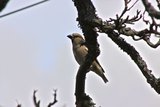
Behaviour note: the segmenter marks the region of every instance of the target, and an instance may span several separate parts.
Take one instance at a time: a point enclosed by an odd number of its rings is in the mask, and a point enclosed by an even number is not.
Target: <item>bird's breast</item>
[[[79,65],[83,64],[83,63],[85,60],[86,54],[87,56],[87,50],[86,52],[85,47],[81,46],[82,47],[78,47],[75,49],[73,49],[74,51],[73,50],[74,56]]]

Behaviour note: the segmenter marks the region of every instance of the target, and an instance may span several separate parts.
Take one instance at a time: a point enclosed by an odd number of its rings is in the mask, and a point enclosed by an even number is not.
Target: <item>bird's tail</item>
[[[106,75],[102,74],[100,75],[104,82],[107,83],[108,81],[108,79],[104,76]]]
[[[91,70],[93,71],[101,77],[105,83],[109,81],[108,80],[105,76],[104,73],[105,71],[104,70],[99,63],[98,60],[96,60],[92,63]]]
[[[104,72],[103,68],[99,69],[95,69],[94,72],[102,78],[105,83],[109,82],[108,81],[108,80],[104,74]]]

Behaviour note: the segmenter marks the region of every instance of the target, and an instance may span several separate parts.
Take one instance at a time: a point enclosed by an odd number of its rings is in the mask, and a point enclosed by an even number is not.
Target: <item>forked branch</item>
[[[151,17],[158,19],[160,19],[160,11],[157,11],[159,10],[156,10],[152,4],[147,0],[142,0],[143,6],[144,4],[145,9]],[[157,2],[159,9],[160,10],[160,1],[158,0],[157,1]]]
[[[142,16],[138,10],[136,16],[130,18],[130,16],[126,17],[128,18],[123,18],[123,16],[127,11],[127,9],[125,9],[120,16],[119,18],[118,14],[116,19],[112,19],[112,18],[108,21],[101,21],[103,20],[97,17],[99,16],[95,15],[95,10],[90,9],[90,7],[94,7],[90,0],[84,1],[86,0],[75,0],[73,1],[77,4],[75,5],[78,9],[80,5],[81,10],[77,9],[78,11],[78,19],[81,19],[79,20],[78,20],[83,32],[86,32],[91,29],[83,27],[83,23],[80,21],[85,20],[85,24],[86,24],[90,27],[97,28],[99,32],[107,34],[109,38],[111,38],[113,42],[117,44],[123,51],[127,53],[139,68],[149,84],[150,84],[159,95],[160,93],[160,78],[157,78],[153,75],[151,70],[149,70],[146,63],[142,58],[135,48],[128,43],[121,37],[119,36],[122,34],[128,36],[130,36],[135,40],[142,40],[146,41],[148,45],[154,48],[160,45],[159,41],[156,45],[151,44],[150,39],[151,33],[152,34],[159,34],[158,29],[157,32],[152,28],[155,28],[155,22],[149,29],[145,28],[144,30],[138,31],[135,30],[129,27],[127,27],[127,24],[134,24],[142,18]],[[126,8],[128,3],[132,0],[126,1],[128,0],[125,0],[125,8]],[[89,12],[94,13],[94,15],[90,15],[88,19],[88,14]],[[96,36],[88,35],[94,38],[96,38]],[[85,14],[80,14],[81,12]],[[140,37],[137,39],[136,38],[136,37]],[[89,7],[86,9],[84,8]],[[77,106],[80,107],[82,106]],[[131,7],[133,7],[132,5]],[[86,13],[87,15],[85,15]],[[148,37],[149,39],[147,39]],[[81,11],[82,10],[84,11]]]
[[[53,100],[54,99],[53,101],[49,103],[47,107],[50,107],[56,104],[54,103],[57,103],[57,89],[53,90],[54,91],[53,96],[54,96]]]
[[[34,90],[33,95],[33,102],[35,107],[40,107],[40,100],[37,101],[37,97],[36,96],[37,90]]]

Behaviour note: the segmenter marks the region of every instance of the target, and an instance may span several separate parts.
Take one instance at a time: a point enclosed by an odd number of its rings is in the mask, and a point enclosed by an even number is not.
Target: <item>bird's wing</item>
[[[104,70],[97,59],[95,61],[101,68],[104,73],[105,71]]]
[[[86,42],[84,41],[82,41],[81,45],[84,49],[85,53],[88,53],[88,49],[86,45],[85,46]]]
[[[88,54],[88,49],[85,45],[85,50]]]
[[[85,47],[85,52],[88,53],[88,49],[85,44],[85,41],[84,43],[80,44]],[[104,73],[105,71],[104,70],[97,59],[95,61],[101,68]],[[92,68],[92,65],[91,66]]]
[[[85,42],[84,42],[80,44],[82,45],[81,46],[85,47],[85,52],[88,53],[88,49],[85,44]],[[103,72],[105,72],[103,68],[101,66],[98,60],[96,59],[95,61],[101,68]],[[91,64],[91,66],[92,66],[92,65]]]

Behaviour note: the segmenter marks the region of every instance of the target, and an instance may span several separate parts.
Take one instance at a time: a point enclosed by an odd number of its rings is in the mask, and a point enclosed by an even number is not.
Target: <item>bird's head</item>
[[[66,36],[71,39],[72,43],[78,45],[76,44],[81,44],[85,42],[85,41],[82,36],[83,35],[81,35],[78,33],[73,33],[73,34]]]

